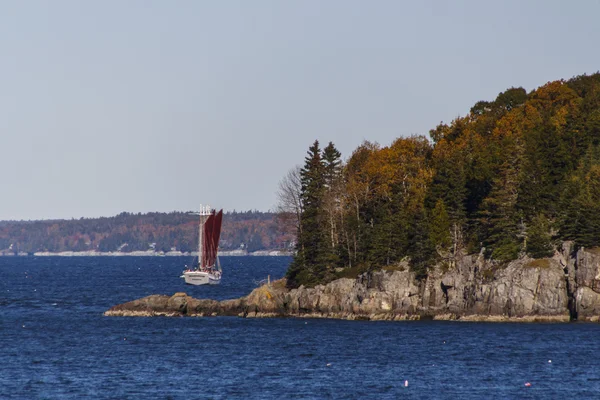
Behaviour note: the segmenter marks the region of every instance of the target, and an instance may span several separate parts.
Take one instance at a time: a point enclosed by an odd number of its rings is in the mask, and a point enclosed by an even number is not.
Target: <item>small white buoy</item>
[[[126,341],[128,339],[125,338],[122,340]]]
[[[330,363],[327,363],[326,366],[329,367],[333,364]]]
[[[22,325],[23,328],[25,328],[25,325]]]
[[[408,387],[408,380],[405,380],[404,383],[404,387]]]
[[[304,323],[307,324],[307,322]]]
[[[552,363],[552,360],[548,360],[548,363]]]

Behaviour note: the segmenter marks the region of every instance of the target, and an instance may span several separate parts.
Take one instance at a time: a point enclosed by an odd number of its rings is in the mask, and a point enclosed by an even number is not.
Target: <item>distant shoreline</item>
[[[166,257],[179,256],[197,256],[197,252],[186,252],[176,251],[162,252],[150,251],[112,252],[84,251],[79,252],[75,251],[66,251],[62,252],[36,252],[32,254],[23,252],[17,253],[0,252],[0,257],[22,257],[26,256],[43,257],[96,257],[111,256],[115,257],[128,256]],[[262,250],[253,252],[249,252],[242,250],[235,250],[233,251],[225,251],[217,253],[220,256],[292,256],[293,252],[276,250]]]

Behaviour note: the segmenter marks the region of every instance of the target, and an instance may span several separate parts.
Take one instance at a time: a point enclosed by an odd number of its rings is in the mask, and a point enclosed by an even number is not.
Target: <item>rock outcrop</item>
[[[573,256],[570,243],[565,243],[562,250],[550,258],[537,260],[525,258],[514,261],[502,268],[479,255],[467,255],[458,259],[451,268],[439,266],[434,269],[425,280],[418,281],[404,264],[392,271],[376,271],[363,274],[355,279],[345,278],[311,288],[286,289],[284,280],[261,286],[240,299],[220,301],[195,299],[181,292],[172,296],[154,295],[113,307],[104,313],[108,316],[212,316],[222,315],[248,317],[304,317],[385,320],[427,319],[480,321],[567,322],[572,320],[597,321],[600,315],[600,251],[579,249]]]

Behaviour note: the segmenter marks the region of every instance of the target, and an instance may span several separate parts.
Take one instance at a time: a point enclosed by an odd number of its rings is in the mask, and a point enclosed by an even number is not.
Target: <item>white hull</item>
[[[185,271],[182,276],[184,279],[186,284],[195,285],[201,285],[212,284],[210,285],[220,284],[221,276],[219,272],[213,273],[201,271]]]

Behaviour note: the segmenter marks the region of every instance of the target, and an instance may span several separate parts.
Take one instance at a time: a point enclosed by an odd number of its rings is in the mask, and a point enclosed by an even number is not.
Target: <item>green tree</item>
[[[553,252],[552,238],[550,221],[542,214],[539,214],[534,217],[527,231],[526,251],[532,258],[543,258],[552,256]]]
[[[570,240],[574,240],[577,246],[591,247],[600,246],[600,147],[594,146],[589,148],[586,154],[581,161],[578,169],[573,173],[565,187],[562,199],[561,236]]]
[[[301,191],[302,211],[300,221],[301,229],[299,229],[297,244],[297,252],[286,275],[289,287],[297,287],[301,285],[312,286],[321,282],[326,278],[326,274],[329,269],[327,264],[330,247],[327,240],[327,236],[324,227],[322,209],[325,190],[325,168],[317,139],[308,150],[304,165],[301,171]]]
[[[410,257],[410,266],[417,279],[424,279],[427,275],[429,267],[435,262],[435,249],[430,239],[430,234],[428,231],[429,225],[425,211],[426,210],[421,209],[414,214],[412,220],[412,225],[409,240],[409,246],[408,253]]]
[[[518,225],[519,217],[516,207],[518,196],[518,173],[517,166],[507,161],[504,166],[499,177],[495,180],[494,185],[490,194],[483,202],[480,214],[480,237],[482,242],[492,257],[501,260],[506,261],[514,259],[518,256],[520,249],[518,238]]]
[[[451,225],[449,216],[446,209],[443,199],[438,199],[434,208],[431,213],[432,215],[430,219],[429,238],[431,243],[440,255],[450,251],[452,244],[452,238],[450,234]]]
[[[510,111],[514,108],[524,104],[527,99],[527,94],[525,89],[521,87],[517,88],[513,87],[499,94],[495,100],[493,104],[493,108],[502,110],[503,111]]]
[[[332,189],[336,184],[340,178],[342,169],[342,165],[341,154],[336,148],[332,142],[330,142],[323,150],[322,154],[324,174],[324,184],[328,189]]]
[[[323,210],[329,244],[328,259],[328,264],[332,266],[338,263],[338,260],[341,250],[339,246],[340,242],[339,238],[343,217],[341,205],[342,197],[342,168],[341,153],[337,150],[332,142],[328,142],[330,143],[324,148],[322,153],[324,172],[324,184],[325,188],[323,202]]]

